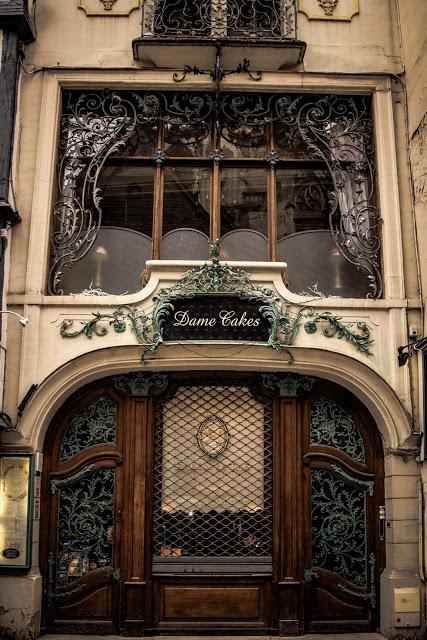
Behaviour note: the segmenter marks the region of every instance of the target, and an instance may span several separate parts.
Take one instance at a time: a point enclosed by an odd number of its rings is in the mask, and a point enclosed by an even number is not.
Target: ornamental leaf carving
[[[336,8],[338,4],[338,0],[318,0],[318,3],[325,13],[326,15],[331,16],[333,15]]]

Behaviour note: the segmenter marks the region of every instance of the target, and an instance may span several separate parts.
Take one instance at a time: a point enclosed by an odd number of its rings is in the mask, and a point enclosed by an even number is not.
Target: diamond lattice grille
[[[157,405],[155,423],[154,511],[153,530],[153,548],[155,557],[260,557],[271,556],[272,520],[272,410],[270,401],[260,402],[245,386],[213,385],[179,387],[173,397]]]

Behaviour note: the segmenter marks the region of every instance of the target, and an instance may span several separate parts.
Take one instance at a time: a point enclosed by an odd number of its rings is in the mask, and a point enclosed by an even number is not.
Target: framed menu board
[[[9,453],[0,453],[0,569],[18,568],[25,569],[31,567],[32,523],[33,454]]]

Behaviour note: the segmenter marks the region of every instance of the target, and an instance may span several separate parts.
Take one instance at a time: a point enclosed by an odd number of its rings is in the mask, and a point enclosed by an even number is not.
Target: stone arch
[[[291,366],[280,354],[272,353],[269,357],[259,358],[259,349],[254,347],[245,352],[245,360],[240,357],[222,357],[214,347],[203,347],[204,355],[208,350],[212,355],[200,357],[195,353],[181,352],[175,347],[164,346],[161,359],[154,359],[141,365],[141,350],[137,347],[117,347],[102,349],[79,356],[51,373],[39,386],[22,417],[18,431],[24,442],[36,450],[42,450],[46,431],[54,415],[70,395],[80,388],[95,380],[106,376],[138,370],[145,367],[146,372],[190,369],[197,370],[214,370],[285,371],[312,375],[332,381],[351,391],[366,407],[371,414],[381,434],[384,449],[410,449],[416,439],[412,431],[408,414],[395,392],[383,378],[366,365],[349,357],[333,352],[302,348],[293,351],[295,361]]]

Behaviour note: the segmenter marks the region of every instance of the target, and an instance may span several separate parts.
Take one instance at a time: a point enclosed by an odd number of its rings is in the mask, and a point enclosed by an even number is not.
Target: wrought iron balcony
[[[6,0],[0,0],[0,30],[6,28],[13,31],[17,31],[20,37],[26,43],[33,42],[35,38],[30,16],[34,2],[30,0]]]
[[[151,61],[154,66],[176,67],[170,61],[172,56],[178,67],[183,65],[177,61],[175,55],[161,54],[162,45],[205,47],[219,42],[224,47],[239,47],[253,50],[257,48],[281,49],[280,64],[273,60],[273,68],[302,62],[305,44],[296,40],[296,19],[295,0],[146,0],[144,7],[142,37],[134,41],[134,56],[140,60]],[[268,68],[271,64],[271,56],[264,51],[263,67]],[[150,48],[156,44],[156,53]],[[187,59],[186,64],[191,61]]]
[[[295,4],[293,0],[157,0],[145,3],[143,35],[158,37],[172,36],[176,38],[194,38],[233,39],[282,40],[286,38],[295,38]]]

